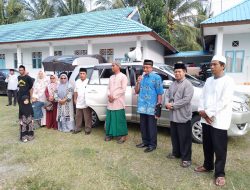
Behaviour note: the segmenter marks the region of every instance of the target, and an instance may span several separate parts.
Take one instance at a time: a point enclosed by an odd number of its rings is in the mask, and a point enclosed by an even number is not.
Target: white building
[[[224,55],[227,59],[227,66],[226,71],[229,75],[233,77],[237,84],[250,84],[250,21],[250,0],[246,0],[241,3],[224,12],[201,23],[201,25],[204,41],[204,50],[212,52],[215,54],[219,54]],[[250,86],[244,86],[249,89],[250,89]]]
[[[41,63],[46,57],[56,55],[68,55],[101,54],[109,61],[124,58],[124,54],[136,47],[142,48],[143,59],[151,59],[157,62],[164,63],[164,56],[178,51],[152,30],[142,24],[137,7],[127,7],[129,8],[116,9],[101,11],[84,13],[67,16],[38,20],[5,25],[0,25],[0,68],[16,68],[23,63],[33,77],[42,67]]]

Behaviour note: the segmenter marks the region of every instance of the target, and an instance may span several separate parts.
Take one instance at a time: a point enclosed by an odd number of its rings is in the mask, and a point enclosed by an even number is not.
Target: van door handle
[[[96,90],[92,90],[87,93],[97,93],[97,91]]]

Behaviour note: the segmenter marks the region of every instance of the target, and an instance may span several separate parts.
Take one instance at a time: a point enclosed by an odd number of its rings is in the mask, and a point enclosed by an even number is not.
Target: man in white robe
[[[200,98],[200,104],[198,110],[201,117],[202,126],[203,132],[203,141],[204,163],[203,165],[196,168],[195,169],[196,172],[206,172],[211,171],[215,169],[214,175],[215,177],[215,184],[218,186],[225,186],[225,169],[227,150],[227,131],[230,127],[232,112],[232,101],[234,89],[234,83],[233,79],[225,74],[224,72],[226,64],[226,57],[219,55],[215,55],[211,62],[211,69],[213,76],[207,79]],[[214,164],[214,153],[216,159]]]

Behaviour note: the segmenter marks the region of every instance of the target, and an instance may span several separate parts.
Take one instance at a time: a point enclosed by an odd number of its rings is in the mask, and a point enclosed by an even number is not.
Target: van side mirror
[[[173,81],[169,80],[163,80],[163,88],[169,88]]]

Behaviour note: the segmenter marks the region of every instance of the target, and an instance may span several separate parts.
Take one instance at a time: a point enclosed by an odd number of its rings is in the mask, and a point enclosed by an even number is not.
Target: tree
[[[96,7],[97,6],[96,10],[100,10],[111,9],[113,8],[113,4],[112,0],[97,0],[95,3]]]
[[[165,5],[163,0],[153,0],[155,1],[147,0],[142,0],[141,3],[140,8],[139,6],[142,22],[142,23],[151,28],[161,36],[164,38],[166,37],[166,20],[164,12],[164,5]]]
[[[165,4],[164,0],[115,0],[112,7],[117,8],[128,6],[137,6],[139,9],[141,17],[142,23],[147,26],[151,28],[156,32],[162,36],[164,38],[166,38],[166,21],[164,9]]]
[[[86,7],[84,1],[80,0],[54,0],[57,7],[57,12],[59,16],[63,16],[68,15],[81,13],[86,12]]]
[[[49,1],[47,0],[23,0],[23,5],[24,3],[26,14],[27,12],[27,17],[29,20],[33,20],[46,18],[50,18],[55,16],[55,9],[53,4],[49,3]]]
[[[26,20],[25,19],[25,17],[23,9],[24,8],[23,5],[20,0],[10,0],[8,1],[4,0],[0,0],[0,24],[7,24],[14,23],[22,21]]]
[[[201,6],[200,1],[198,0],[166,0],[165,3],[165,12],[167,24],[166,31],[167,32],[166,39],[174,46],[179,50],[183,51],[186,50],[197,50],[201,49],[201,46],[199,38],[200,38],[200,29],[199,29],[194,25],[194,21],[197,21],[197,11]]]

